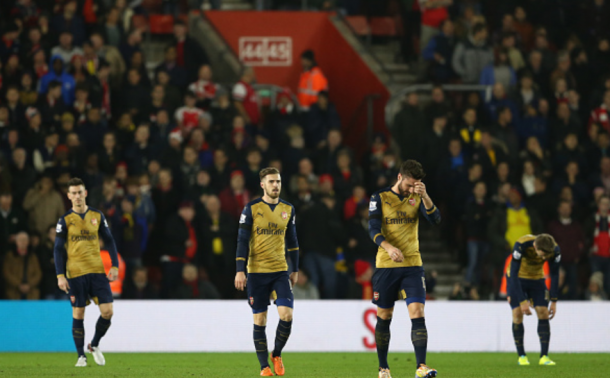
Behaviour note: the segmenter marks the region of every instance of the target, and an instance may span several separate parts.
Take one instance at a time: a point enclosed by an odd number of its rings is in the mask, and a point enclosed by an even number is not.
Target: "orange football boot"
[[[280,356],[274,358],[272,354],[271,353],[270,357],[274,367],[275,374],[278,376],[283,376],[285,373],[285,371],[282,359]]]
[[[260,375],[261,376],[274,376],[274,375],[269,366],[268,366],[261,370]]]

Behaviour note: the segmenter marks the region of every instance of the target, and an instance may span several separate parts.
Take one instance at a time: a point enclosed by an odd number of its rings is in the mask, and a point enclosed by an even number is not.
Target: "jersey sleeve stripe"
[[[431,214],[436,211],[436,206],[434,205],[432,206],[434,207],[428,210],[427,208],[426,210],[427,214]]]
[[[374,243],[376,241],[377,237],[381,236],[381,233],[379,233],[375,235],[373,239]]]
[[[242,257],[238,257],[237,256],[236,261],[244,261],[247,259]]]
[[[290,249],[286,250],[289,252],[299,250],[299,248],[292,248]]]

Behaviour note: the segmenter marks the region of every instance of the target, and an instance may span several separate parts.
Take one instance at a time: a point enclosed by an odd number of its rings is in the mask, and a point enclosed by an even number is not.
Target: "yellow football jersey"
[[[116,255],[116,248],[106,220],[100,211],[89,207],[83,215],[71,210],[59,219],[56,228],[56,269],[58,275],[65,274],[66,278],[75,278],[86,274],[97,273],[105,274],[105,272],[100,253],[99,237],[102,236],[107,245],[107,249]],[[118,267],[118,258],[114,258],[113,266]]]
[[[247,273],[269,273],[287,271],[288,267],[286,256],[286,252],[298,251],[295,223],[296,219],[294,208],[291,204],[282,200],[277,204],[268,204],[261,199],[257,199],[246,205],[241,215],[238,242],[237,261],[245,261],[247,255]],[[247,251],[243,250],[247,245]]]
[[[410,194],[407,198],[393,192],[389,187],[372,195],[369,205],[369,233],[374,242],[379,246],[376,259],[376,268],[388,268],[422,266],[422,261],[419,246],[418,230],[420,213],[433,224],[440,224],[440,211],[434,206],[430,209],[426,209],[419,194]],[[385,249],[380,246],[384,240],[400,250],[405,258],[401,263],[392,261]]]

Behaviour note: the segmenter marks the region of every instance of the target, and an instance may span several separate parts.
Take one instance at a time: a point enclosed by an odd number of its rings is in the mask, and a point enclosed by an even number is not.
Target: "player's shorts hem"
[[[256,309],[252,308],[252,312],[253,314],[257,314],[265,312],[269,311],[268,310],[268,308],[260,309]]]
[[[425,297],[411,297],[405,299],[407,305],[409,305],[412,303],[420,303],[425,304]]]
[[[279,298],[275,300],[275,303],[277,307],[282,306],[286,307],[293,308],[294,305],[292,301],[286,298]]]
[[[374,302],[371,303],[375,304],[378,308],[385,309],[392,309],[396,306],[394,304],[390,306],[386,307],[387,306],[383,306]]]

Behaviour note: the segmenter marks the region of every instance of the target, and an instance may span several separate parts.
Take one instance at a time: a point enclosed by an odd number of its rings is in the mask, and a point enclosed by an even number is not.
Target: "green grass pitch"
[[[76,358],[75,353],[0,353],[0,377],[137,377],[208,377],[212,378],[255,377],[259,375],[258,362],[254,353],[106,353],[106,366],[98,367],[89,354],[87,368],[75,368]],[[538,366],[538,355],[530,352],[531,366],[518,366],[516,353],[428,353],[428,364],[439,371],[439,378],[517,378],[610,377],[610,354],[550,354],[551,358],[557,362],[557,366]],[[377,378],[377,359],[375,353],[283,353],[287,377],[326,377]],[[414,355],[405,353],[390,353],[389,360],[394,378],[414,377]]]

